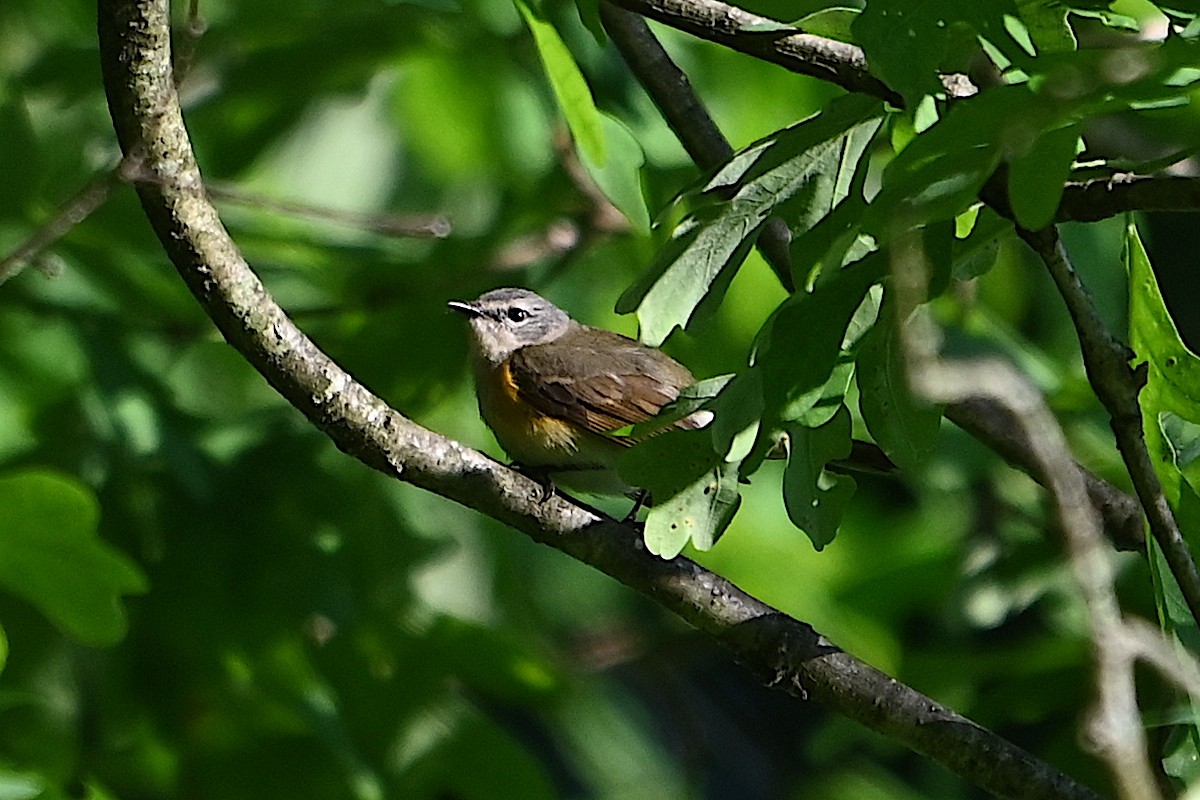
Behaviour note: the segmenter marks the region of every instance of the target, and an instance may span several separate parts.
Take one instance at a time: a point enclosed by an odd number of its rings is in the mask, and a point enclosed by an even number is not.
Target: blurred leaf
[[[942,414],[940,407],[930,405],[915,398],[909,385],[907,370],[898,334],[893,302],[885,298],[880,320],[866,337],[858,354],[856,376],[860,394],[860,409],[868,431],[884,451],[901,469],[915,470],[925,466],[934,449]]]
[[[2,625],[0,625],[0,673],[2,673],[7,662],[9,649],[7,636]]]
[[[34,155],[38,152],[27,111],[7,92],[0,88],[0,152],[11,154],[25,154],[20,158],[7,157],[5,172],[5,191],[0,193],[0,218],[24,218],[30,210],[30,205],[39,186],[42,171]],[[8,254],[0,251],[0,256]]]
[[[690,327],[702,321],[696,311],[703,301],[710,308],[720,299],[764,223],[787,202],[789,208],[781,215],[792,227],[805,231],[841,200],[871,136],[878,129],[881,104],[867,98],[849,96],[830,104],[824,111],[739,152],[700,189],[694,210],[681,222],[642,279],[623,294],[618,304],[618,312],[637,311],[642,341],[656,346],[662,343],[676,326]]]
[[[601,121],[607,146],[607,157],[603,164],[598,164],[592,160],[587,152],[581,149],[580,154],[584,165],[593,179],[604,194],[629,221],[636,231],[646,233],[650,228],[650,217],[642,191],[640,171],[645,159],[640,144],[625,125],[608,114],[601,114]]]
[[[36,469],[0,477],[0,505],[4,518],[0,524],[0,585],[30,601],[74,638],[89,645],[109,645],[121,639],[126,629],[126,619],[120,605],[120,595],[145,592],[146,580],[134,564],[97,537],[95,532],[98,509],[94,496],[80,483],[62,475]]]
[[[200,341],[187,348],[175,361],[165,378],[173,393],[176,406],[187,413],[202,417],[240,416],[273,408],[282,408],[287,404],[246,361],[240,354],[223,341]]]
[[[853,479],[825,471],[825,464],[848,457],[852,444],[850,414],[844,407],[822,426],[813,429],[794,422],[786,426],[789,442],[788,460],[783,479],[784,500],[788,515],[792,522],[808,536],[816,550],[821,550],[833,540],[856,485]]]
[[[1072,124],[1062,128],[1047,131],[1037,138],[1030,150],[1009,161],[1008,188],[1013,211],[1020,225],[1030,230],[1040,230],[1054,219],[1075,155],[1080,132],[1080,126]]]
[[[49,787],[45,779],[34,771],[18,771],[0,765],[0,799],[5,800],[33,800],[33,798],[44,797]]]
[[[1076,49],[1077,42],[1068,20],[1071,10],[1055,0],[1015,0],[1021,20],[1024,24],[1034,45],[1039,53],[1071,51]]]
[[[608,156],[603,119],[596,106],[590,89],[574,58],[554,26],[522,0],[514,0],[532,34],[548,78],[580,153],[593,164],[601,168],[606,165]]]

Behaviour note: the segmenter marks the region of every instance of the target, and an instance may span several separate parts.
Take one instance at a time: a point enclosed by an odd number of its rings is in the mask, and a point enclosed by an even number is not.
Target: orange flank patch
[[[519,398],[516,384],[508,365],[504,364],[494,371],[482,364],[477,377],[477,383],[481,413],[502,447],[516,461],[531,465],[549,464],[558,465],[572,462],[579,448],[578,430],[568,422],[544,414]]]

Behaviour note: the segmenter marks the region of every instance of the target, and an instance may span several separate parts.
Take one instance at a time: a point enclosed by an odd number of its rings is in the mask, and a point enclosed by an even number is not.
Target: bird
[[[480,416],[514,464],[571,489],[600,494],[634,494],[616,475],[616,464],[622,453],[645,437],[630,435],[629,427],[652,420],[687,387],[696,382],[690,370],[663,352],[618,333],[579,323],[548,300],[527,289],[510,287],[491,290],[473,301],[451,301],[447,306],[470,319],[473,369]],[[712,420],[712,411],[699,410],[664,425],[662,430],[702,428]]]

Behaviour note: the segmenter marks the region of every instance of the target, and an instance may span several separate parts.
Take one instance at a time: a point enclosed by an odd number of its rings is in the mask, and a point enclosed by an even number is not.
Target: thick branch
[[[635,531],[557,497],[538,503],[541,487],[478,453],[424,429],[388,407],[319,350],[286,316],[244,261],[207,198],[181,116],[171,76],[167,0],[99,0],[100,37],[106,92],[122,149],[144,151],[149,178],[137,186],[144,211],[176,268],[225,337],[294,405],[331,437],[338,447],[372,467],[490,515],[623,581],[728,646],[742,663],[768,682],[801,697],[809,695],[929,756],[1002,798],[1093,798],[1097,796],[1011,744],[839,650],[806,624],[788,617],[686,559],[662,560],[645,553]]]

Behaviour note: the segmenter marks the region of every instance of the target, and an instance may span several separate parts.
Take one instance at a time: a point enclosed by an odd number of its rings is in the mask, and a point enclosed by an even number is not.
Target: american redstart
[[[450,301],[449,307],[469,317],[473,333],[473,362],[480,415],[513,461],[571,488],[604,493],[624,493],[628,490],[615,475],[618,455],[639,440],[617,432],[653,418],[695,380],[689,370],[663,352],[615,332],[580,324],[543,297],[522,288],[503,288],[488,292],[472,302]],[[670,427],[690,429],[702,427],[713,417],[710,411],[698,411],[671,423]]]
[[[689,370],[663,352],[616,333],[578,323],[553,304],[533,292],[517,287],[492,290],[471,302],[451,301],[449,307],[468,316],[472,326],[474,371],[480,415],[513,461],[567,487],[608,494],[632,493],[616,476],[616,462],[622,452],[640,440],[621,431],[652,419],[685,388],[696,382]],[[892,473],[896,467],[876,445],[855,440],[850,458],[827,465],[832,470],[877,473]],[[712,412],[700,409],[662,428],[698,429],[712,421]],[[784,457],[784,448],[780,445],[769,457]]]

